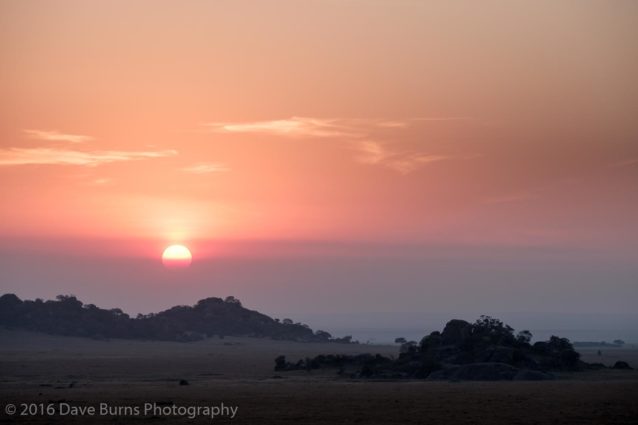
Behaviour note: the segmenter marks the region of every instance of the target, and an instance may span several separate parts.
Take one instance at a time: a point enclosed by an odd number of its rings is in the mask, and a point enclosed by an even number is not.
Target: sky
[[[632,1],[436,2],[410,0],[136,1],[0,1],[0,289],[28,299],[71,293],[85,301],[134,313],[152,311],[210,296],[237,295],[247,306],[272,314],[316,319],[354,313],[376,326],[382,315],[427,311],[449,316],[497,312],[575,314],[625,315],[633,313],[638,296],[638,48],[638,4]],[[186,244],[194,254],[191,268],[178,271],[163,268],[160,257],[164,247],[174,243]]]

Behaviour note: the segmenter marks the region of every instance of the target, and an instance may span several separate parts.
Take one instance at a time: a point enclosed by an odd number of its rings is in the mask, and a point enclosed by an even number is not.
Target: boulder
[[[459,345],[469,337],[471,329],[471,325],[466,321],[458,319],[453,319],[448,322],[445,327],[441,335],[441,341],[443,345],[447,345],[451,344],[455,345]]]
[[[633,369],[627,362],[623,361],[616,361],[612,368],[614,369],[627,370],[633,370]]]

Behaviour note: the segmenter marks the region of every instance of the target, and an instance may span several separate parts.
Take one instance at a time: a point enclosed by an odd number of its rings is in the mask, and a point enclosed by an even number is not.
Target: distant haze
[[[450,318],[473,320],[483,313],[507,319],[518,329],[533,328],[549,332],[553,329],[570,330],[577,339],[590,339],[597,335],[637,340],[635,332],[638,316],[635,311],[638,287],[635,283],[637,268],[630,258],[611,256],[604,251],[530,247],[514,249],[510,247],[419,246],[265,241],[259,244],[244,242],[234,244],[241,252],[252,252],[251,256],[232,254],[196,259],[190,269],[165,270],[159,258],[125,258],[88,252],[83,256],[54,251],[55,241],[47,248],[20,251],[4,246],[0,258],[4,292],[14,292],[22,298],[52,298],[58,294],[74,294],[83,301],[105,307],[120,307],[130,314],[155,312],[178,304],[192,304],[204,297],[235,295],[248,307],[279,318],[289,317],[296,321],[305,321],[314,328],[358,334],[361,339],[387,340],[384,329],[395,336],[409,336],[440,328]],[[105,252],[117,245],[117,241],[103,241]]]

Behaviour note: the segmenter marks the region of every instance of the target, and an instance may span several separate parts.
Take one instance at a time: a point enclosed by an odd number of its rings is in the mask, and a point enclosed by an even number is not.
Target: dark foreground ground
[[[638,371],[615,371],[609,370],[563,375],[560,380],[537,382],[432,382],[406,381],[378,382],[337,379],[333,374],[273,373],[274,358],[281,353],[292,359],[324,353],[343,353],[378,352],[386,355],[395,354],[398,348],[387,346],[304,344],[240,338],[213,339],[189,344],[127,341],[96,341],[0,330],[0,422],[17,424],[74,423],[134,424],[215,423],[252,424],[603,424],[638,424]],[[602,358],[596,355],[596,350],[583,351],[585,360],[612,363],[619,358],[638,365],[638,349],[604,349]],[[213,419],[202,409],[194,420],[181,415],[172,407],[221,406],[238,407],[236,416],[230,420],[228,409]],[[120,409],[124,415],[100,414],[100,402],[112,409]],[[155,403],[162,410],[144,414],[145,403]],[[95,414],[74,412],[70,409],[95,407]],[[9,404],[15,405],[19,412],[12,415],[5,413]],[[23,404],[36,413],[20,416]],[[187,380],[189,385],[180,385],[179,380]],[[60,415],[61,408],[66,410],[67,415]]]

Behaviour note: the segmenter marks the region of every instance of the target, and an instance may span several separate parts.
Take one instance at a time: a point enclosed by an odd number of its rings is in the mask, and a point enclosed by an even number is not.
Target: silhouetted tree
[[[227,296],[224,300],[224,302],[231,304],[234,304],[240,306],[242,305],[239,299],[238,299],[233,296]]]
[[[284,355],[279,355],[275,360],[275,371],[285,370],[287,365],[286,358]]]
[[[513,328],[505,324],[500,320],[489,316],[483,315],[472,325],[472,330],[473,340],[476,342],[486,344],[511,345],[515,339],[513,333]]]
[[[316,336],[322,340],[329,341],[332,337],[333,336],[329,333],[325,331],[321,330],[317,330],[315,333]]]
[[[403,343],[400,348],[400,353],[415,353],[417,350],[417,345],[416,341],[408,341],[404,343]]]
[[[533,336],[531,332],[528,330],[523,330],[519,332],[518,333],[516,337],[517,341],[521,344],[528,344],[530,343]]]

